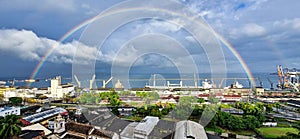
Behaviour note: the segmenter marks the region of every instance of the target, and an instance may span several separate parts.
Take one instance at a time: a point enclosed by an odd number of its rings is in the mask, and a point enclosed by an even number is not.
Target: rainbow
[[[44,63],[51,54],[61,43],[62,42],[74,33],[82,28],[87,26],[90,23],[94,21],[95,17],[93,17],[79,24],[73,28],[64,35],[49,49],[48,50],[40,60],[37,65],[34,69],[30,77],[30,79],[35,79],[36,75],[40,72],[39,71],[43,65]],[[28,83],[27,86],[30,86],[31,83]]]
[[[256,85],[254,76],[252,74],[246,63],[241,56],[233,46],[224,38],[219,34],[215,32],[216,37],[231,51],[241,64],[242,67],[245,71],[250,81],[252,86],[255,86]]]
[[[102,13],[103,13],[109,10],[109,9],[101,13],[98,15],[86,20],[73,28],[64,35],[58,40],[56,44],[51,47],[40,60],[36,67],[34,69],[30,77],[30,79],[34,79],[39,72],[41,68],[47,59],[56,48],[66,39],[71,35],[80,29],[87,26],[98,18],[106,16],[109,16],[118,13],[126,12],[136,10],[145,10],[145,8],[129,8],[125,9],[120,9],[116,10],[103,14]],[[224,44],[233,54],[241,64],[243,69],[244,69],[252,85],[255,85],[255,80],[253,77],[253,76],[245,62],[240,55],[232,45],[218,33],[214,32],[216,38]],[[190,18],[192,17],[187,17],[183,14],[182,13],[178,13],[163,9],[153,8],[151,9],[146,9],[149,10],[158,11],[171,13],[177,15],[179,15],[186,18]],[[30,86],[30,83],[27,85]],[[200,23],[198,24],[202,24],[204,23]]]

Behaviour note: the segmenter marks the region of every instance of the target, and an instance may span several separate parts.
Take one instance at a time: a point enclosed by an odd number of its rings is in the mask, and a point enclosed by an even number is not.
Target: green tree
[[[199,102],[200,104],[205,102],[205,99],[203,98],[199,98],[198,100],[198,104]]]
[[[162,112],[162,115],[165,115],[169,114],[170,110],[167,108],[163,108],[161,112]]]
[[[19,119],[20,119],[20,117],[12,114],[13,115],[8,115],[4,117],[0,117],[0,138],[13,138],[15,136],[19,135],[21,132],[21,128],[19,126],[22,124]]]
[[[138,91],[137,90],[136,95],[140,97],[145,98],[147,97],[147,92],[140,92]]]
[[[9,101],[12,105],[17,106],[21,105],[21,104],[23,100],[21,97],[12,97],[8,99],[10,100]]]
[[[73,102],[73,99],[71,95],[70,94],[69,92],[68,94],[64,94],[63,97],[63,101],[65,101],[67,103],[71,102],[72,100]]]
[[[267,113],[271,113],[273,110],[273,105],[271,104],[265,104],[266,112]]]
[[[140,117],[144,117],[149,114],[148,109],[148,107],[147,106],[144,106],[137,108],[136,111],[134,111],[133,115],[140,116]]]
[[[4,101],[4,98],[3,94],[0,94],[0,103],[1,105]]]
[[[203,109],[202,109],[197,105],[195,105],[191,115],[194,116],[196,116],[200,118],[201,114],[202,116]]]
[[[160,97],[158,93],[156,92],[149,92],[147,96],[147,98],[148,96],[150,100],[158,100]]]
[[[118,116],[120,114],[118,110],[120,103],[121,105],[121,100],[119,98],[118,94],[115,92],[109,92],[105,95],[109,95],[107,96],[110,103],[109,105],[114,106],[113,110],[112,108],[112,113],[113,113]]]
[[[256,128],[261,126],[260,122],[255,116],[251,115],[247,115],[243,117],[243,122],[245,125],[247,129],[252,129],[252,130]]]
[[[150,112],[149,113],[150,117],[151,116],[161,117],[162,116],[162,112],[160,111],[158,106],[151,106],[149,109]]]
[[[115,115],[118,116],[120,115],[118,108],[119,107],[113,107],[111,112]]]
[[[217,135],[221,135],[223,131],[220,127],[215,127],[214,130],[215,133],[217,133]]]
[[[114,97],[113,97],[109,99],[111,101],[109,101],[111,106],[119,106],[121,102],[119,99],[120,98]]]
[[[193,111],[194,109],[194,103],[198,102],[196,97],[184,96],[179,98],[179,103],[176,108],[175,110],[176,118],[181,119],[185,119],[189,118],[189,117]]]

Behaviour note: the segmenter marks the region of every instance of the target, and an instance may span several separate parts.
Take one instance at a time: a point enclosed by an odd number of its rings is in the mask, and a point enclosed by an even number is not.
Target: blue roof
[[[2,107],[1,109],[0,107],[0,112],[1,112],[14,109],[18,107]]]
[[[33,123],[44,120],[45,119],[56,115],[61,113],[66,112],[66,110],[62,108],[59,107],[49,110],[34,114],[23,118],[25,120],[31,123]]]

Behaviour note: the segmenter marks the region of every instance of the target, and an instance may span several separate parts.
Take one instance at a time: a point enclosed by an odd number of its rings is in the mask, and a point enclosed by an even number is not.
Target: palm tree
[[[13,114],[12,115],[8,115],[4,117],[0,117],[0,138],[12,138],[21,133],[21,128],[19,126],[22,124],[20,120],[19,121],[20,117]]]

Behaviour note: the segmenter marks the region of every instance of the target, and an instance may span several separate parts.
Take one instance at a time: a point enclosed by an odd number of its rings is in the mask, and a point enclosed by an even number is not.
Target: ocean
[[[194,86],[194,74],[186,74],[164,73],[159,73],[155,74],[139,73],[131,73],[128,75],[128,79],[122,76],[114,76],[113,80],[106,85],[106,87],[111,88],[119,79],[122,84],[124,84],[125,88],[142,88],[146,85],[153,85],[153,80],[155,77],[156,86],[165,86],[168,80],[172,84],[179,84],[181,79],[183,86]],[[21,80],[29,79],[26,77],[0,77],[0,81],[7,81],[6,85],[11,85],[11,81],[15,78],[15,86],[27,86],[40,88],[41,87],[50,87],[50,79],[56,77],[54,76],[52,77],[36,77],[40,81],[31,83],[21,82]],[[273,84],[275,89],[278,82],[278,75],[272,75],[269,73],[253,73],[253,77],[255,78],[255,82],[256,86],[261,86],[267,89],[271,87],[271,83],[268,81],[268,77]],[[227,73],[227,79],[222,83],[226,86],[229,86],[236,81],[243,85],[245,87],[252,87],[246,74],[244,73]],[[103,80],[107,80],[110,78],[111,74],[100,73],[96,73],[96,78],[95,82],[97,87],[102,87]],[[210,81],[211,76],[210,74],[200,73],[196,79],[198,79],[198,86],[201,86],[201,82],[207,79]],[[72,83],[72,79],[71,76],[62,76],[62,83],[64,84],[68,83]]]

